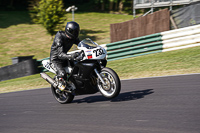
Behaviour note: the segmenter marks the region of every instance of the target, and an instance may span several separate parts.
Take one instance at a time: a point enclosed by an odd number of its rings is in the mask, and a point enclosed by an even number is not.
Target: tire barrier
[[[26,60],[15,64],[3,67],[0,68],[0,81],[12,79],[20,77],[32,75],[38,73],[38,67],[36,59],[29,59],[31,60]]]
[[[33,55],[29,56],[25,56],[13,57],[12,60],[12,64],[15,64],[26,60],[30,60],[35,56]]]

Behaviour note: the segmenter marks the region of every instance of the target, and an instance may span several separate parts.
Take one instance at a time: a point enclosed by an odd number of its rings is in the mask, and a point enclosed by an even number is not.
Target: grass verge
[[[50,52],[50,48],[53,41],[52,38],[41,25],[36,24],[32,24],[29,16],[28,12],[24,11],[0,11],[0,36],[1,34],[0,43],[0,67],[10,65],[12,64],[11,57],[23,56],[34,55],[36,59],[41,59],[49,57]],[[95,41],[99,44],[110,43],[110,24],[114,23],[121,22],[133,19],[132,15],[122,15],[103,13],[87,12],[83,13],[79,13],[75,12],[75,20],[79,23],[81,28],[80,39],[89,38],[93,39]],[[66,15],[67,20],[63,26],[69,21],[72,21],[71,13],[67,14]],[[60,30],[64,30],[64,28]]]
[[[173,51],[165,53],[160,53],[148,55],[137,57],[113,61],[109,61],[107,67],[109,67],[115,70],[118,74],[121,80],[122,79],[140,78],[144,77],[161,76],[172,75],[181,74],[200,73],[200,47],[193,47],[195,48],[190,48],[181,50]],[[38,75],[40,74],[35,74],[37,75],[33,75],[25,77],[9,80],[0,82],[0,93],[10,92],[15,91],[32,89],[39,88],[47,87],[51,86]],[[50,75],[53,77],[53,74]]]

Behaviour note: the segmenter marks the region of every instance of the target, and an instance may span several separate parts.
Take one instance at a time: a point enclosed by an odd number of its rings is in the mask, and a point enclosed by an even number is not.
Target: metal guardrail
[[[150,35],[145,36],[131,39],[117,42],[108,44],[106,45],[107,47],[108,55],[107,57],[108,61],[116,60],[121,59],[139,56],[144,55],[161,52],[166,52],[174,50],[182,49],[187,48],[198,46],[200,46],[200,29],[200,25],[194,25],[196,26],[192,26],[174,30],[167,31]]]
[[[145,36],[135,38],[127,40],[111,43],[106,45],[107,47],[108,55],[107,57],[108,61],[121,59],[126,58],[128,58],[142,55],[147,54],[159,52],[162,50],[162,35],[159,33],[155,33],[157,34],[153,34]]]

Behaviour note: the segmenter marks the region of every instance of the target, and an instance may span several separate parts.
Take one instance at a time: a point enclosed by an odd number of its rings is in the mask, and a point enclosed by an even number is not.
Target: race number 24
[[[105,54],[103,50],[104,49],[97,49],[92,52],[95,53],[96,53],[96,57],[101,56],[99,55]]]

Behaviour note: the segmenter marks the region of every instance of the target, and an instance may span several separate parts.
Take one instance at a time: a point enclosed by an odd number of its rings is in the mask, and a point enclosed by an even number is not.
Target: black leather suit
[[[58,31],[56,35],[55,36],[53,43],[51,47],[50,58],[51,63],[53,63],[55,70],[56,68],[56,73],[59,78],[63,78],[65,79],[67,78],[66,71],[64,69],[65,66],[67,66],[67,61],[65,60],[69,60],[72,59],[72,55],[68,54],[67,53],[73,45],[74,44],[79,45],[77,44],[81,41],[77,38],[78,39],[69,39],[66,35],[64,31]]]

